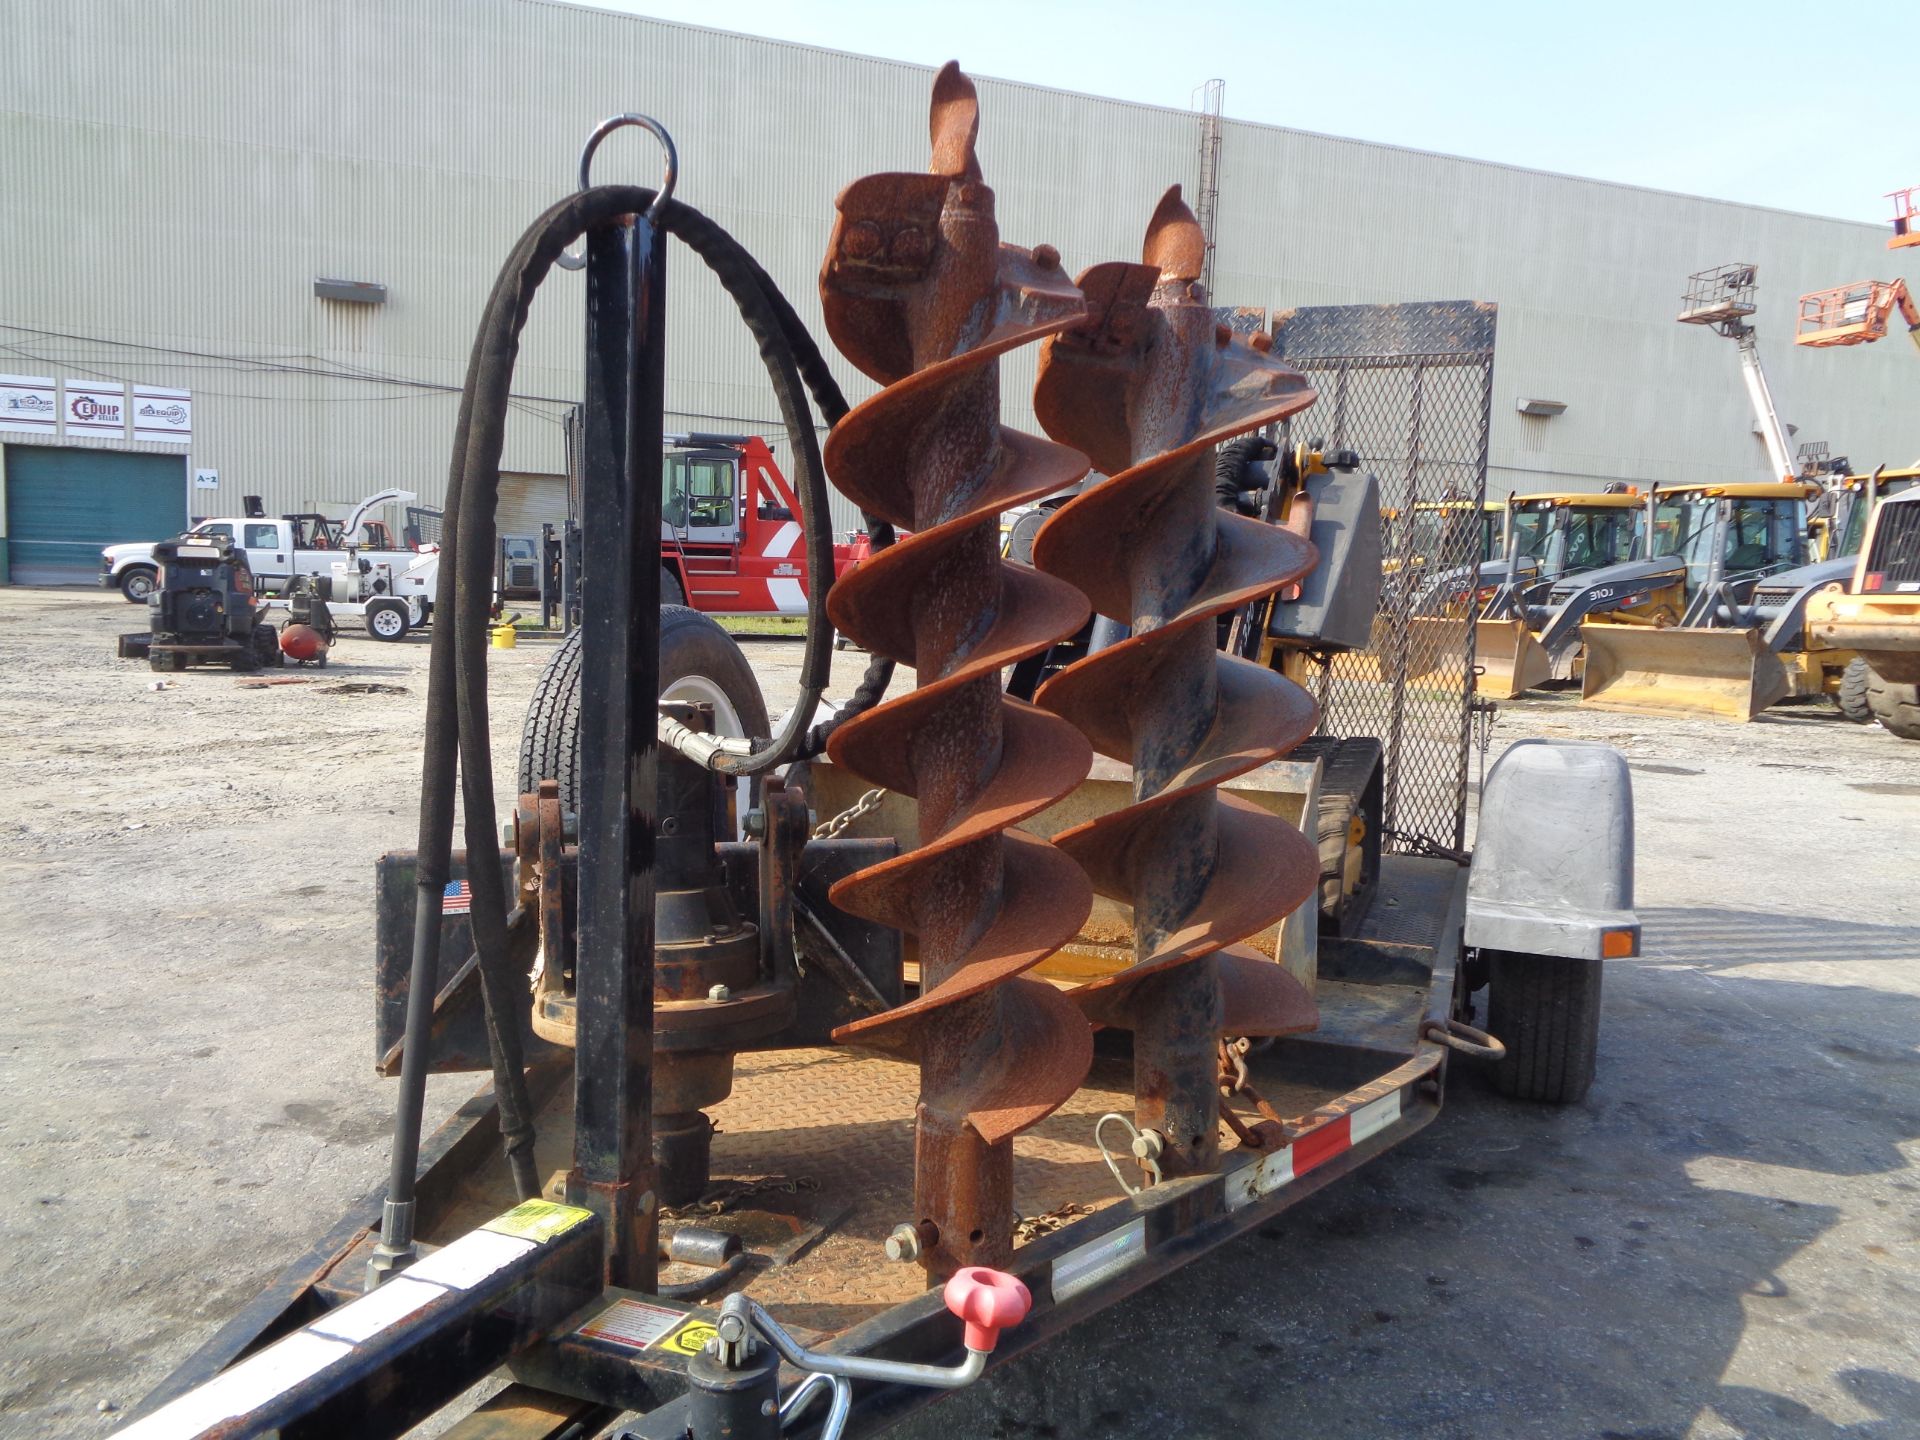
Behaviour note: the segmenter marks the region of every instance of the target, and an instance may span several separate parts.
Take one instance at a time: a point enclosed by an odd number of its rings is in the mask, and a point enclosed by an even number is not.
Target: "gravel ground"
[[[1635,766],[1644,956],[1610,965],[1601,1077],[1587,1103],[1559,1113],[1504,1102],[1460,1066],[1441,1119],[1413,1142],[913,1423],[909,1436],[1567,1436],[1626,1440],[1920,1436],[1920,1091],[1913,1038],[1920,1032],[1920,748],[1805,707],[1745,727],[1596,715],[1557,697],[1503,708],[1494,749],[1526,734],[1584,736],[1618,743]],[[413,843],[426,646],[348,639],[307,683],[249,689],[219,670],[167,677],[112,658],[112,636],[142,619],[114,595],[0,589],[0,775],[12,800],[0,822],[1,1080],[0,1435],[98,1435],[195,1347],[382,1174],[392,1093],[370,1064],[371,869],[378,853]],[[547,647],[494,653],[497,786],[508,791],[520,712]],[[774,708],[791,698],[797,646],[750,646]],[[434,1085],[431,1121],[468,1094],[469,1077]],[[838,692],[849,692],[862,656],[838,656]]]

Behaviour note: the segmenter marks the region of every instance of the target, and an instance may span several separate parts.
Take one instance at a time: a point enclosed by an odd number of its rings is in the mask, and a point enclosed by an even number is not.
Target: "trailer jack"
[[[690,1396],[685,1434],[692,1440],[773,1440],[802,1419],[816,1396],[828,1392],[832,1398],[818,1440],[840,1440],[852,1407],[852,1386],[855,1381],[946,1390],[962,1388],[982,1376],[1001,1330],[1021,1323],[1032,1308],[1031,1295],[1023,1283],[1011,1275],[978,1266],[956,1271],[943,1289],[947,1309],[965,1324],[966,1359],[955,1367],[826,1353],[805,1348],[762,1307],[740,1292],[726,1297],[712,1337],[688,1365]],[[782,1405],[778,1400],[780,1362],[784,1361],[806,1374]],[[648,1432],[628,1431],[637,1440]]]

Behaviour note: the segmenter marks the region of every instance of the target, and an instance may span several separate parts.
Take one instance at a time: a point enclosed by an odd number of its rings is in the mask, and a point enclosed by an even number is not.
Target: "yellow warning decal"
[[[481,1228],[485,1230],[544,1243],[591,1218],[591,1211],[541,1200],[527,1200]]]
[[[697,1355],[717,1333],[715,1326],[705,1320],[691,1319],[650,1348],[658,1349],[687,1356]]]

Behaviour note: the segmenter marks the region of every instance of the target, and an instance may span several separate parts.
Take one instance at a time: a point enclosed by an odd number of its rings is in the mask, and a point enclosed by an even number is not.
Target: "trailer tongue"
[[[392,1176],[148,1399],[129,1436],[398,1435],[495,1374],[511,1382],[439,1432],[456,1437],[744,1437],[870,1433],[1367,1164],[1435,1118],[1454,1057],[1492,1061],[1507,1093],[1564,1104],[1592,1082],[1603,959],[1637,952],[1626,765],[1606,747],[1523,742],[1485,776],[1478,864],[1467,847],[1468,624],[1413,626],[1413,586],[1391,587],[1373,622],[1378,482],[1351,470],[1391,459],[1386,502],[1406,512],[1483,491],[1494,310],[1468,303],[1290,310],[1251,344],[1216,323],[1198,279],[1198,226],[1171,192],[1149,222],[1143,256],[1066,278],[1049,252],[1001,244],[974,145],[978,98],[954,65],[934,82],[931,173],[869,176],[844,192],[823,285],[835,341],[884,388],[851,414],[787,300],[725,232],[670,198],[677,161],[655,121],[620,116],[589,141],[579,193],[551,207],[516,247],[482,323],[457,442],[435,628],[419,848],[378,868],[378,1063],[401,1078]],[[771,739],[719,722],[765,711],[744,657],[704,618],[657,605],[667,236],[713,266],[756,334],[788,429],[814,575],[833,571],[808,387],[833,429],[828,451],[876,513],[912,530],[810,610],[800,700]],[[584,234],[588,296],[582,636],[535,698],[523,753],[537,761],[502,850],[492,790],[485,659],[499,461],[517,334],[546,269]],[[1299,412],[1326,395],[1342,477],[1304,445],[1296,490],[1267,522],[1213,511],[1212,443]],[[1039,533],[1040,573],[998,557],[997,510],[1073,480],[1080,441],[1116,461]],[[588,184],[593,145],[619,124],[650,129],[668,155],[662,191]],[[1054,334],[1037,407],[1052,443],[999,427],[997,356]],[[811,725],[832,650],[831,611],[876,652],[852,717]],[[1032,706],[1002,693],[1002,667],[1052,654],[1090,610],[1122,634],[1062,659]],[[420,1134],[429,1072],[490,1070],[493,1082],[435,1135]],[[1258,617],[1258,659],[1219,654],[1216,638]],[[918,687],[882,704],[894,662],[915,666]],[[1483,987],[1505,1034],[1487,1034],[1473,999]],[[468,849],[453,850],[456,761]]]

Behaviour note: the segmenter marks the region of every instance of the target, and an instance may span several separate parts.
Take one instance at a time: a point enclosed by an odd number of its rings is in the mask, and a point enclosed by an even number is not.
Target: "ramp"
[[[1740,629],[1672,628],[1596,623],[1580,627],[1586,653],[1581,703],[1598,708],[1631,712],[1714,718],[1746,722],[1787,695],[1791,686],[1784,666],[1766,644],[1758,626]]]
[[[1482,672],[1477,681],[1477,691],[1484,698],[1511,699],[1552,679],[1550,658],[1523,620],[1477,620],[1475,628],[1475,660]]]

